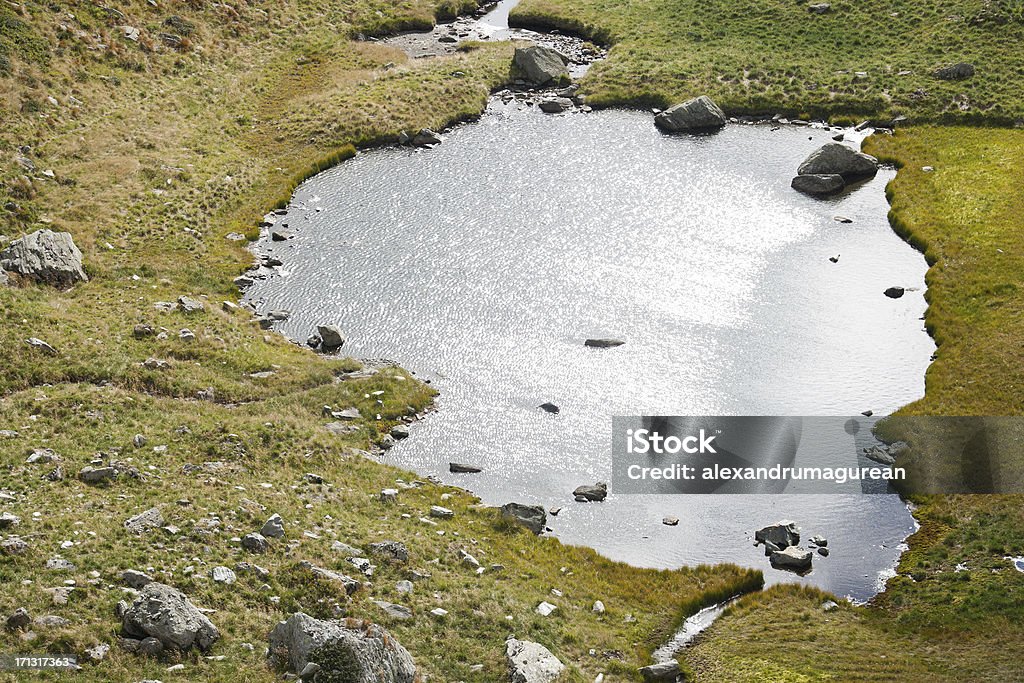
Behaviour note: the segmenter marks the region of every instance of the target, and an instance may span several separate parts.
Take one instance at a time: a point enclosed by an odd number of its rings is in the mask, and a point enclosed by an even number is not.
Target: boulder
[[[509,638],[506,642],[506,658],[508,666],[510,683],[549,683],[557,679],[566,668],[561,661],[545,647],[539,643]]]
[[[576,488],[573,493],[574,497],[582,497],[589,501],[599,502],[604,500],[607,495],[607,483],[599,482],[593,485],[583,485]]]
[[[841,143],[831,142],[824,145],[807,157],[798,169],[798,175],[840,175],[846,181],[875,175],[878,169],[878,160],[874,157],[859,152]]]
[[[897,286],[887,288],[884,292],[885,296],[895,299],[901,298],[905,292],[905,288]]]
[[[845,187],[845,182],[840,174],[808,174],[806,175],[798,175],[793,178],[791,182],[791,187],[795,190],[806,194],[818,196],[833,194],[842,191]]]
[[[696,131],[717,129],[726,125],[728,119],[723,112],[709,97],[703,95],[680,104],[675,105],[661,112],[655,116],[655,124],[660,128],[668,132]]]
[[[765,527],[755,532],[755,541],[759,543],[772,543],[780,549],[797,545],[800,540],[800,533],[795,523],[787,520],[783,520],[771,525]]]
[[[514,64],[520,70],[531,85],[538,86],[560,83],[568,80],[567,59],[557,51],[548,47],[535,45],[516,49],[514,55]]]
[[[184,652],[196,647],[204,653],[209,651],[221,635],[213,623],[182,593],[173,587],[160,583],[154,582],[145,586],[123,616],[123,628],[128,635],[138,638],[152,637],[158,639],[165,648]]]
[[[57,286],[69,286],[77,282],[83,282],[88,280],[82,265],[82,254],[74,243],[70,233],[53,231],[45,229],[24,236],[10,243],[0,254],[0,269],[18,273],[41,282]]]
[[[276,663],[284,665],[296,673],[303,673],[311,662],[317,665],[315,679],[343,681],[347,683],[414,683],[417,678],[416,665],[411,655],[396,639],[383,628],[367,621],[355,619],[335,620],[319,620],[300,612],[277,624],[269,635],[268,657]]]
[[[278,514],[273,514],[266,522],[260,530],[260,534],[267,538],[281,538],[285,535],[283,518]]]
[[[317,326],[317,334],[320,338],[322,347],[326,350],[333,350],[341,348],[344,344],[346,340],[345,336],[338,326],[331,324],[322,324]]]
[[[528,505],[512,502],[502,506],[501,509],[502,518],[522,525],[527,528],[535,534],[540,534],[546,529],[546,513],[543,506],[535,505]]]
[[[15,610],[12,614],[7,617],[5,624],[6,629],[10,631],[18,631],[26,629],[30,625],[32,620],[29,612],[23,607]]]
[[[573,103],[571,99],[563,97],[555,97],[542,100],[538,105],[539,109],[545,113],[561,113],[569,110],[573,107]]]
[[[472,465],[451,462],[449,465],[449,471],[452,473],[478,473],[482,472],[482,468]]]
[[[625,341],[611,338],[594,338],[585,340],[584,344],[586,347],[597,348],[613,348],[625,344]]]
[[[961,62],[936,69],[933,73],[934,77],[941,80],[961,80],[973,77],[975,73],[975,66],[970,63]]]
[[[411,144],[418,147],[428,147],[441,144],[443,140],[441,136],[437,133],[427,128],[423,128],[416,135],[412,137]]]
[[[244,536],[241,541],[242,547],[249,552],[257,554],[265,553],[269,549],[269,544],[265,536],[259,533],[251,533]]]
[[[638,670],[642,677],[645,683],[674,683],[681,672],[677,661],[667,661],[643,667]]]
[[[798,571],[803,571],[811,568],[813,555],[811,551],[794,546],[792,546],[773,552],[770,556],[770,562],[773,567],[783,569],[792,569]]]

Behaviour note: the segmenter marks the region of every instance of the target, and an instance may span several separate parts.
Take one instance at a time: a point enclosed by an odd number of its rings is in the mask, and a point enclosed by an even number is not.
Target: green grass
[[[699,94],[708,94],[730,113],[771,113],[832,118],[907,116],[916,121],[958,121],[1007,123],[1024,117],[1024,57],[1018,47],[1024,37],[1019,3],[1005,0],[940,0],[926,4],[909,0],[835,0],[830,13],[819,15],[807,11],[810,3],[794,0],[649,0],[626,2],[615,0],[525,0],[512,12],[512,22],[524,26],[560,28],[612,46],[607,60],[594,66],[582,83],[592,105],[666,106]],[[970,80],[955,82],[941,81],[931,76],[935,68],[959,61],[975,63],[978,73]]]

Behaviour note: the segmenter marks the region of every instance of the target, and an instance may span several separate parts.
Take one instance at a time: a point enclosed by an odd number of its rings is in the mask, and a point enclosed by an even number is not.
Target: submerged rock
[[[556,50],[542,46],[535,45],[516,49],[514,55],[514,64],[520,70],[531,85],[538,86],[561,83],[569,78],[567,67],[567,59]]]
[[[506,642],[506,658],[508,665],[510,683],[549,683],[557,679],[565,669],[564,664],[549,650],[539,643],[509,638]]]
[[[696,131],[717,129],[726,125],[728,119],[723,112],[709,97],[703,95],[671,107],[655,116],[655,124],[660,128],[668,132]]]
[[[17,273],[43,283],[59,286],[67,286],[89,280],[82,266],[82,254],[74,242],[70,233],[53,231],[45,229],[24,236],[10,243],[0,254],[0,269]]]
[[[824,195],[834,194],[841,191],[845,188],[845,182],[840,174],[807,174],[805,175],[798,175],[793,178],[790,185],[793,189],[806,194],[819,196]]]
[[[312,662],[316,667],[309,680],[335,680],[347,683],[413,683],[417,678],[416,665],[411,655],[390,633],[380,626],[367,621],[356,619],[334,620],[318,620],[299,611],[278,624],[269,635],[268,657],[277,663],[286,665],[294,673],[304,673]]]
[[[873,176],[877,173],[879,163],[876,158],[859,152],[843,144],[831,141],[809,155],[798,168],[798,175],[802,176],[811,175],[840,175],[846,181]]]

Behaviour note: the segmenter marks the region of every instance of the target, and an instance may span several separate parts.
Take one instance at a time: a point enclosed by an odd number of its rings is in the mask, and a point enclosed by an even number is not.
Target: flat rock
[[[543,113],[561,113],[572,109],[574,103],[571,99],[563,97],[545,98],[539,102],[538,107]]]
[[[594,338],[585,340],[584,344],[586,347],[597,348],[614,348],[625,344],[624,340],[609,338]]]
[[[792,179],[791,184],[792,189],[805,194],[816,196],[823,196],[833,194],[842,191],[845,187],[845,182],[842,176],[838,174],[806,174],[796,176]]]
[[[803,571],[811,568],[813,555],[811,551],[795,546],[791,546],[774,552],[769,556],[771,565],[776,568],[787,569],[792,569],[798,571]]]
[[[153,507],[130,518],[124,522],[124,528],[134,534],[141,534],[148,530],[164,526],[165,522],[164,518],[159,508]]]
[[[457,463],[451,462],[453,463],[449,463],[449,471],[452,473],[478,473],[482,472],[482,468],[472,465]]]

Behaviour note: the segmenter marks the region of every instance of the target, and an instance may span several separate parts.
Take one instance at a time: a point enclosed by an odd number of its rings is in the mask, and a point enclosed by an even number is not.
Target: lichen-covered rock
[[[69,233],[44,229],[24,236],[10,243],[0,254],[0,269],[17,273],[41,282],[57,286],[67,286],[88,280],[82,265],[82,255]]]
[[[158,639],[165,648],[186,651],[196,647],[203,652],[208,652],[220,636],[218,629],[183,593],[165,584],[154,582],[145,586],[123,616],[123,628],[128,635],[138,638],[152,637]]]
[[[511,683],[549,683],[557,679],[565,668],[561,661],[545,647],[538,643],[511,638],[506,641],[506,657],[509,669],[509,678]]]
[[[292,615],[285,621],[278,623],[269,635],[269,656],[275,663],[284,665],[296,673],[302,673],[312,663],[316,665],[313,681],[323,675],[328,680],[343,680],[347,683],[413,683],[417,680],[416,665],[408,651],[383,628],[370,622],[356,619],[334,620],[319,620],[300,612]]]
[[[503,505],[501,509],[502,518],[522,525],[526,527],[535,534],[540,534],[546,529],[546,512],[543,506],[533,506],[513,502]]]

